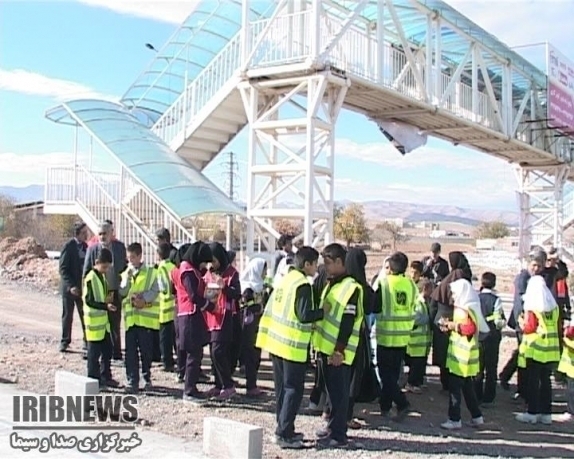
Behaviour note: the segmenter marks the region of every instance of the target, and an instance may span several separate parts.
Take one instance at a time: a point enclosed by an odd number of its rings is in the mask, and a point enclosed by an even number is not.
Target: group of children
[[[495,292],[496,276],[492,271],[483,273],[477,298],[473,299],[474,289],[469,290],[470,282],[461,278],[449,284],[454,312],[451,320],[437,320],[431,309],[433,286],[431,281],[422,277],[423,264],[415,260],[410,266],[410,277],[417,284],[420,294],[414,310],[414,323],[407,349],[405,362],[409,369],[405,390],[411,393],[420,393],[423,388],[427,362],[433,339],[433,332],[448,332],[450,336],[446,365],[446,370],[450,375],[447,387],[451,395],[449,405],[449,420],[441,426],[449,430],[461,428],[460,415],[460,394],[464,395],[467,406],[472,416],[471,424],[480,425],[483,421],[481,407],[488,407],[494,404],[498,379],[497,373],[502,332],[507,323],[501,300]],[[523,396],[527,405],[527,411],[516,416],[519,422],[552,424],[551,405],[552,400],[551,373],[566,374],[567,390],[567,412],[557,417],[562,421],[571,421],[574,417],[574,326],[561,324],[559,308],[554,297],[541,273],[545,262],[545,253],[540,248],[531,258],[528,270],[530,277],[526,290],[520,299],[523,309],[518,319],[520,331],[522,335],[519,352],[519,365],[522,369],[522,378],[527,380]]]
[[[140,369],[144,382],[144,391],[152,388],[151,372],[155,335],[159,333],[159,345],[163,370],[170,373],[176,370],[179,382],[184,382],[187,368],[190,364],[190,354],[186,347],[187,338],[177,339],[185,327],[188,314],[185,310],[186,299],[196,304],[200,296],[197,287],[195,296],[186,289],[185,276],[194,254],[201,253],[205,259],[198,263],[202,295],[210,306],[202,309],[202,318],[207,338],[200,338],[201,333],[192,335],[192,349],[200,349],[199,370],[204,346],[209,344],[215,383],[207,396],[225,400],[235,395],[235,384],[232,377],[239,361],[245,370],[248,397],[261,394],[256,384],[261,352],[255,347],[258,324],[267,296],[268,289],[265,281],[266,261],[260,258],[252,259],[240,277],[229,254],[220,244],[203,245],[200,253],[187,243],[177,251],[168,243],[159,243],[157,250],[158,262],[154,267],[143,263],[142,244],[132,243],[127,248],[128,267],[122,274],[120,289],[125,335],[125,350],[126,392],[138,394],[140,387]],[[92,269],[86,275],[83,282],[84,323],[87,343],[87,376],[98,380],[102,389],[120,386],[111,373],[112,348],[108,313],[117,311],[107,287],[106,274],[113,262],[112,252],[101,247]]]
[[[235,384],[232,378],[237,362],[237,333],[241,333],[242,358],[247,382],[247,395],[254,396],[261,394],[256,384],[261,354],[256,342],[260,319],[270,291],[266,282],[266,262],[260,258],[253,258],[240,276],[221,245],[187,244],[179,250],[177,260],[173,259],[172,246],[161,243],[158,248],[158,265],[150,266],[143,264],[141,244],[133,242],[127,249],[129,265],[122,275],[120,290],[125,332],[127,392],[139,392],[140,366],[146,389],[152,388],[151,369],[153,334],[159,332],[164,370],[172,371],[175,365],[173,354],[177,355],[178,377],[185,380],[184,396],[198,401],[197,385],[204,347],[209,343],[216,385],[206,395],[224,400],[235,395]],[[390,339],[397,331],[389,324],[402,313],[398,310],[377,311],[380,326],[376,326],[378,366],[382,384],[381,407],[388,413],[393,402],[400,401],[399,414],[405,414],[411,405],[385,386],[394,386],[395,364],[388,368],[390,360],[399,360],[401,372],[404,364],[410,368],[404,387],[407,393],[419,394],[425,387],[426,366],[435,333],[448,335],[448,349],[444,366],[448,376],[449,405],[448,420],[440,426],[449,430],[461,428],[461,402],[463,396],[472,417],[471,424],[477,426],[483,423],[481,408],[493,404],[496,394],[499,349],[506,320],[500,300],[495,292],[496,276],[490,272],[482,274],[480,291],[476,292],[470,279],[455,271],[441,282],[448,286],[450,315],[437,316],[432,299],[437,287],[432,281],[422,277],[424,265],[417,261],[410,263],[409,276],[418,289],[418,297],[414,304],[407,338]],[[528,411],[516,417],[518,421],[550,423],[550,374],[560,360],[559,370],[567,375],[570,397],[568,409],[571,418],[574,411],[574,327],[566,327],[560,355],[557,306],[532,261],[530,268],[532,277],[523,296],[524,314],[519,318],[524,337],[520,345],[521,365],[529,372]],[[107,289],[105,274],[113,262],[111,252],[103,247],[92,270],[85,276],[83,290],[85,328],[88,345],[88,376],[99,380],[101,388],[118,386],[111,373],[111,347],[108,311],[116,311]],[[197,310],[202,314],[208,338],[195,340],[189,347],[186,336],[176,340],[178,334],[198,336],[196,332],[190,334],[185,322]],[[399,276],[386,263],[375,284],[375,290],[386,277]],[[399,308],[402,300],[398,297],[388,302]],[[192,307],[188,313],[183,305],[189,300]],[[192,282],[184,280],[186,273],[192,273]],[[406,346],[402,354],[392,351]]]

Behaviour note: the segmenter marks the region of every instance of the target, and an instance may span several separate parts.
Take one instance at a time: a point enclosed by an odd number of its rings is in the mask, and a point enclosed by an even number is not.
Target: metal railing
[[[485,92],[478,91],[473,100],[472,87],[460,80],[451,85],[452,77],[441,71],[438,76],[440,80],[438,86],[434,81],[436,77],[431,78],[432,86],[424,91],[419,87],[412,68],[407,67],[408,59],[405,52],[388,43],[379,48],[375,35],[357,27],[350,27],[324,59],[326,63],[346,72],[400,93],[415,100],[438,105],[457,116],[501,132],[497,113],[501,112],[501,101],[494,104]],[[187,137],[185,129],[202,108],[236,75],[241,66],[241,33],[238,33],[187,87],[179,97],[151,129],[169,145],[176,136],[183,134],[182,142]],[[271,18],[252,22],[249,27],[247,51],[250,56],[249,68],[269,67],[304,61],[311,57],[313,35],[311,31],[312,19],[310,10],[298,13],[283,15],[273,18],[273,27],[268,27]],[[319,19],[321,24],[319,49],[324,49],[331,40],[332,34],[342,27],[341,19],[326,14]],[[514,136],[520,140],[527,141],[528,133],[518,131]],[[418,68],[425,82],[427,68],[422,63]],[[449,95],[440,102],[449,86]],[[379,66],[379,59],[383,59],[384,66]],[[427,69],[436,74],[436,69]],[[515,107],[514,116],[519,111]]]
[[[231,78],[239,67],[241,62],[241,36],[239,32],[200,73],[152,127],[152,131],[165,142],[170,145],[174,138],[183,132],[183,142],[186,138],[185,130],[191,121],[199,112]]]
[[[106,219],[113,219],[118,238],[127,243],[140,242],[144,248],[146,260],[155,261],[156,242],[155,231],[165,226],[170,232],[173,240],[184,241],[193,241],[194,237],[169,210],[150,193],[129,170],[121,166],[119,173],[90,171],[79,165],[77,166],[55,166],[48,168],[46,176],[45,205],[56,204],[76,204],[90,216],[91,229],[95,231],[98,223]]]

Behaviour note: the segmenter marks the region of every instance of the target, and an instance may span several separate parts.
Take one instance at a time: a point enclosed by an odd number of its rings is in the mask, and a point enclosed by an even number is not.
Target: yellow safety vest
[[[476,316],[472,310],[468,310],[468,314],[476,326],[476,333],[471,337],[464,336],[454,331],[450,331],[449,343],[447,357],[447,368],[452,373],[463,378],[476,376],[479,372],[480,367],[479,354],[479,344],[478,335],[479,337],[478,321]],[[456,307],[454,308],[453,321],[457,324],[463,324],[467,317],[466,312]]]
[[[561,359],[558,367],[558,371],[567,375],[568,378],[574,379],[574,339],[564,337],[564,347],[562,353]]]
[[[299,321],[295,312],[296,291],[301,286],[309,283],[305,275],[296,269],[292,269],[282,280],[277,288],[272,293],[260,322],[256,343],[256,347],[266,351],[271,354],[289,361],[305,363],[308,358],[308,350],[312,333],[312,324],[304,324]]]
[[[134,325],[154,330],[159,330],[159,302],[157,299],[150,305],[142,309],[136,309],[131,302],[131,296],[140,293],[150,290],[157,277],[154,269],[144,265],[140,269],[135,277],[131,281],[131,286],[127,296],[123,300],[122,307],[124,312],[125,328],[126,331]],[[124,282],[127,275],[127,271],[122,274]]]
[[[409,341],[407,348],[407,354],[411,357],[425,357],[429,354],[432,337],[431,328],[428,323],[425,325],[419,325],[411,331]],[[416,312],[428,315],[429,313],[428,306],[423,297],[420,294],[415,304],[415,312]]]
[[[540,363],[554,363],[560,361],[560,347],[558,327],[559,309],[555,308],[552,312],[544,313],[534,312],[538,321],[538,330],[534,333],[528,334],[524,334],[519,349],[519,358],[518,365],[522,368],[526,368],[526,359],[531,359]]]
[[[159,323],[162,324],[173,321],[175,316],[175,298],[172,292],[171,271],[175,268],[175,264],[169,260],[162,260],[159,264],[157,270],[157,276],[162,280],[162,285],[167,287],[167,292],[160,291],[159,296]]]
[[[331,309],[316,326],[313,335],[313,346],[315,350],[329,356],[334,353],[337,340],[339,334],[340,326],[346,306],[356,290],[359,289],[359,295],[353,330],[344,352],[344,364],[351,365],[354,361],[359,341],[360,331],[364,314],[363,309],[363,288],[351,277],[347,277],[331,287],[326,286],[322,293],[321,304],[327,302],[331,305]]]
[[[382,297],[382,312],[376,315],[376,333],[377,345],[381,346],[398,348],[407,346],[410,339],[410,334],[413,327],[415,302],[418,295],[418,289],[412,280],[402,275],[390,275],[380,281],[379,290]]]
[[[86,300],[88,293],[88,282],[91,285],[93,297],[96,302],[106,303],[107,289],[107,283],[103,275],[99,276],[93,269],[84,277],[83,286],[83,311],[85,331],[86,341],[93,342],[102,341],[105,337],[106,332],[110,333],[110,327],[108,317],[108,311],[97,309],[90,307],[86,304]]]

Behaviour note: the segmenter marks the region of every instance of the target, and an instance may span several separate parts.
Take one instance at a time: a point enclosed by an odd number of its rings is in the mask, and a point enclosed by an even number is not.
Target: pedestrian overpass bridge
[[[169,228],[175,241],[195,238],[184,221],[205,213],[245,214],[201,172],[243,128],[248,130],[247,249],[252,252],[257,233],[269,248],[274,248],[274,219],[299,218],[304,221],[304,243],[318,245],[331,241],[333,232],[335,128],[338,115],[343,108],[363,114],[367,123],[406,123],[424,133],[501,158],[516,165],[520,206],[521,254],[525,254],[532,243],[563,246],[562,234],[574,221],[574,194],[564,193],[566,183],[574,178],[571,166],[574,146],[572,139],[549,127],[547,113],[547,78],[545,73],[441,0],[367,0],[348,2],[343,0],[203,1],[192,4],[193,11],[119,101],[77,100],[66,102],[46,112],[47,119],[75,127],[75,164],[48,169],[44,212],[77,213],[93,228],[104,218],[112,218],[121,239],[142,241],[149,255],[155,248],[154,230],[162,226]],[[299,206],[283,206],[297,197]]]

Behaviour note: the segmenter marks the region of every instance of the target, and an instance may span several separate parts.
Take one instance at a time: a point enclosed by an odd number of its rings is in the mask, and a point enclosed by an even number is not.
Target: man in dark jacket
[[[423,265],[422,277],[429,279],[436,285],[440,283],[450,272],[448,262],[440,256],[441,252],[441,247],[440,243],[436,242],[431,245],[431,254],[429,257],[425,257],[422,261]]]
[[[119,294],[119,289],[121,278],[121,274],[127,267],[127,257],[126,248],[123,242],[113,238],[113,227],[109,223],[105,222],[100,225],[98,233],[99,241],[96,245],[90,246],[87,251],[84,266],[84,276],[91,270],[102,248],[107,248],[112,252],[113,260],[112,265],[106,274],[106,279],[108,287],[108,291],[112,296],[112,303],[116,308],[115,312],[108,311],[108,315],[110,323],[113,352],[113,359],[117,361],[122,360],[121,343],[121,298]]]
[[[161,228],[156,231],[156,239],[158,246],[163,243],[169,244],[171,248],[170,251],[170,255],[169,260],[174,263],[176,263],[177,248],[171,243],[171,236],[169,230],[166,228]],[[147,263],[152,264],[152,260],[149,260]]]
[[[60,290],[62,297],[63,312],[62,313],[62,335],[59,349],[61,353],[67,351],[71,342],[71,337],[74,309],[76,307],[82,326],[84,330],[82,296],[82,271],[87,248],[88,228],[84,222],[79,222],[74,225],[74,237],[65,244],[61,251],[59,260]],[[86,349],[85,332],[84,333],[84,350]]]

